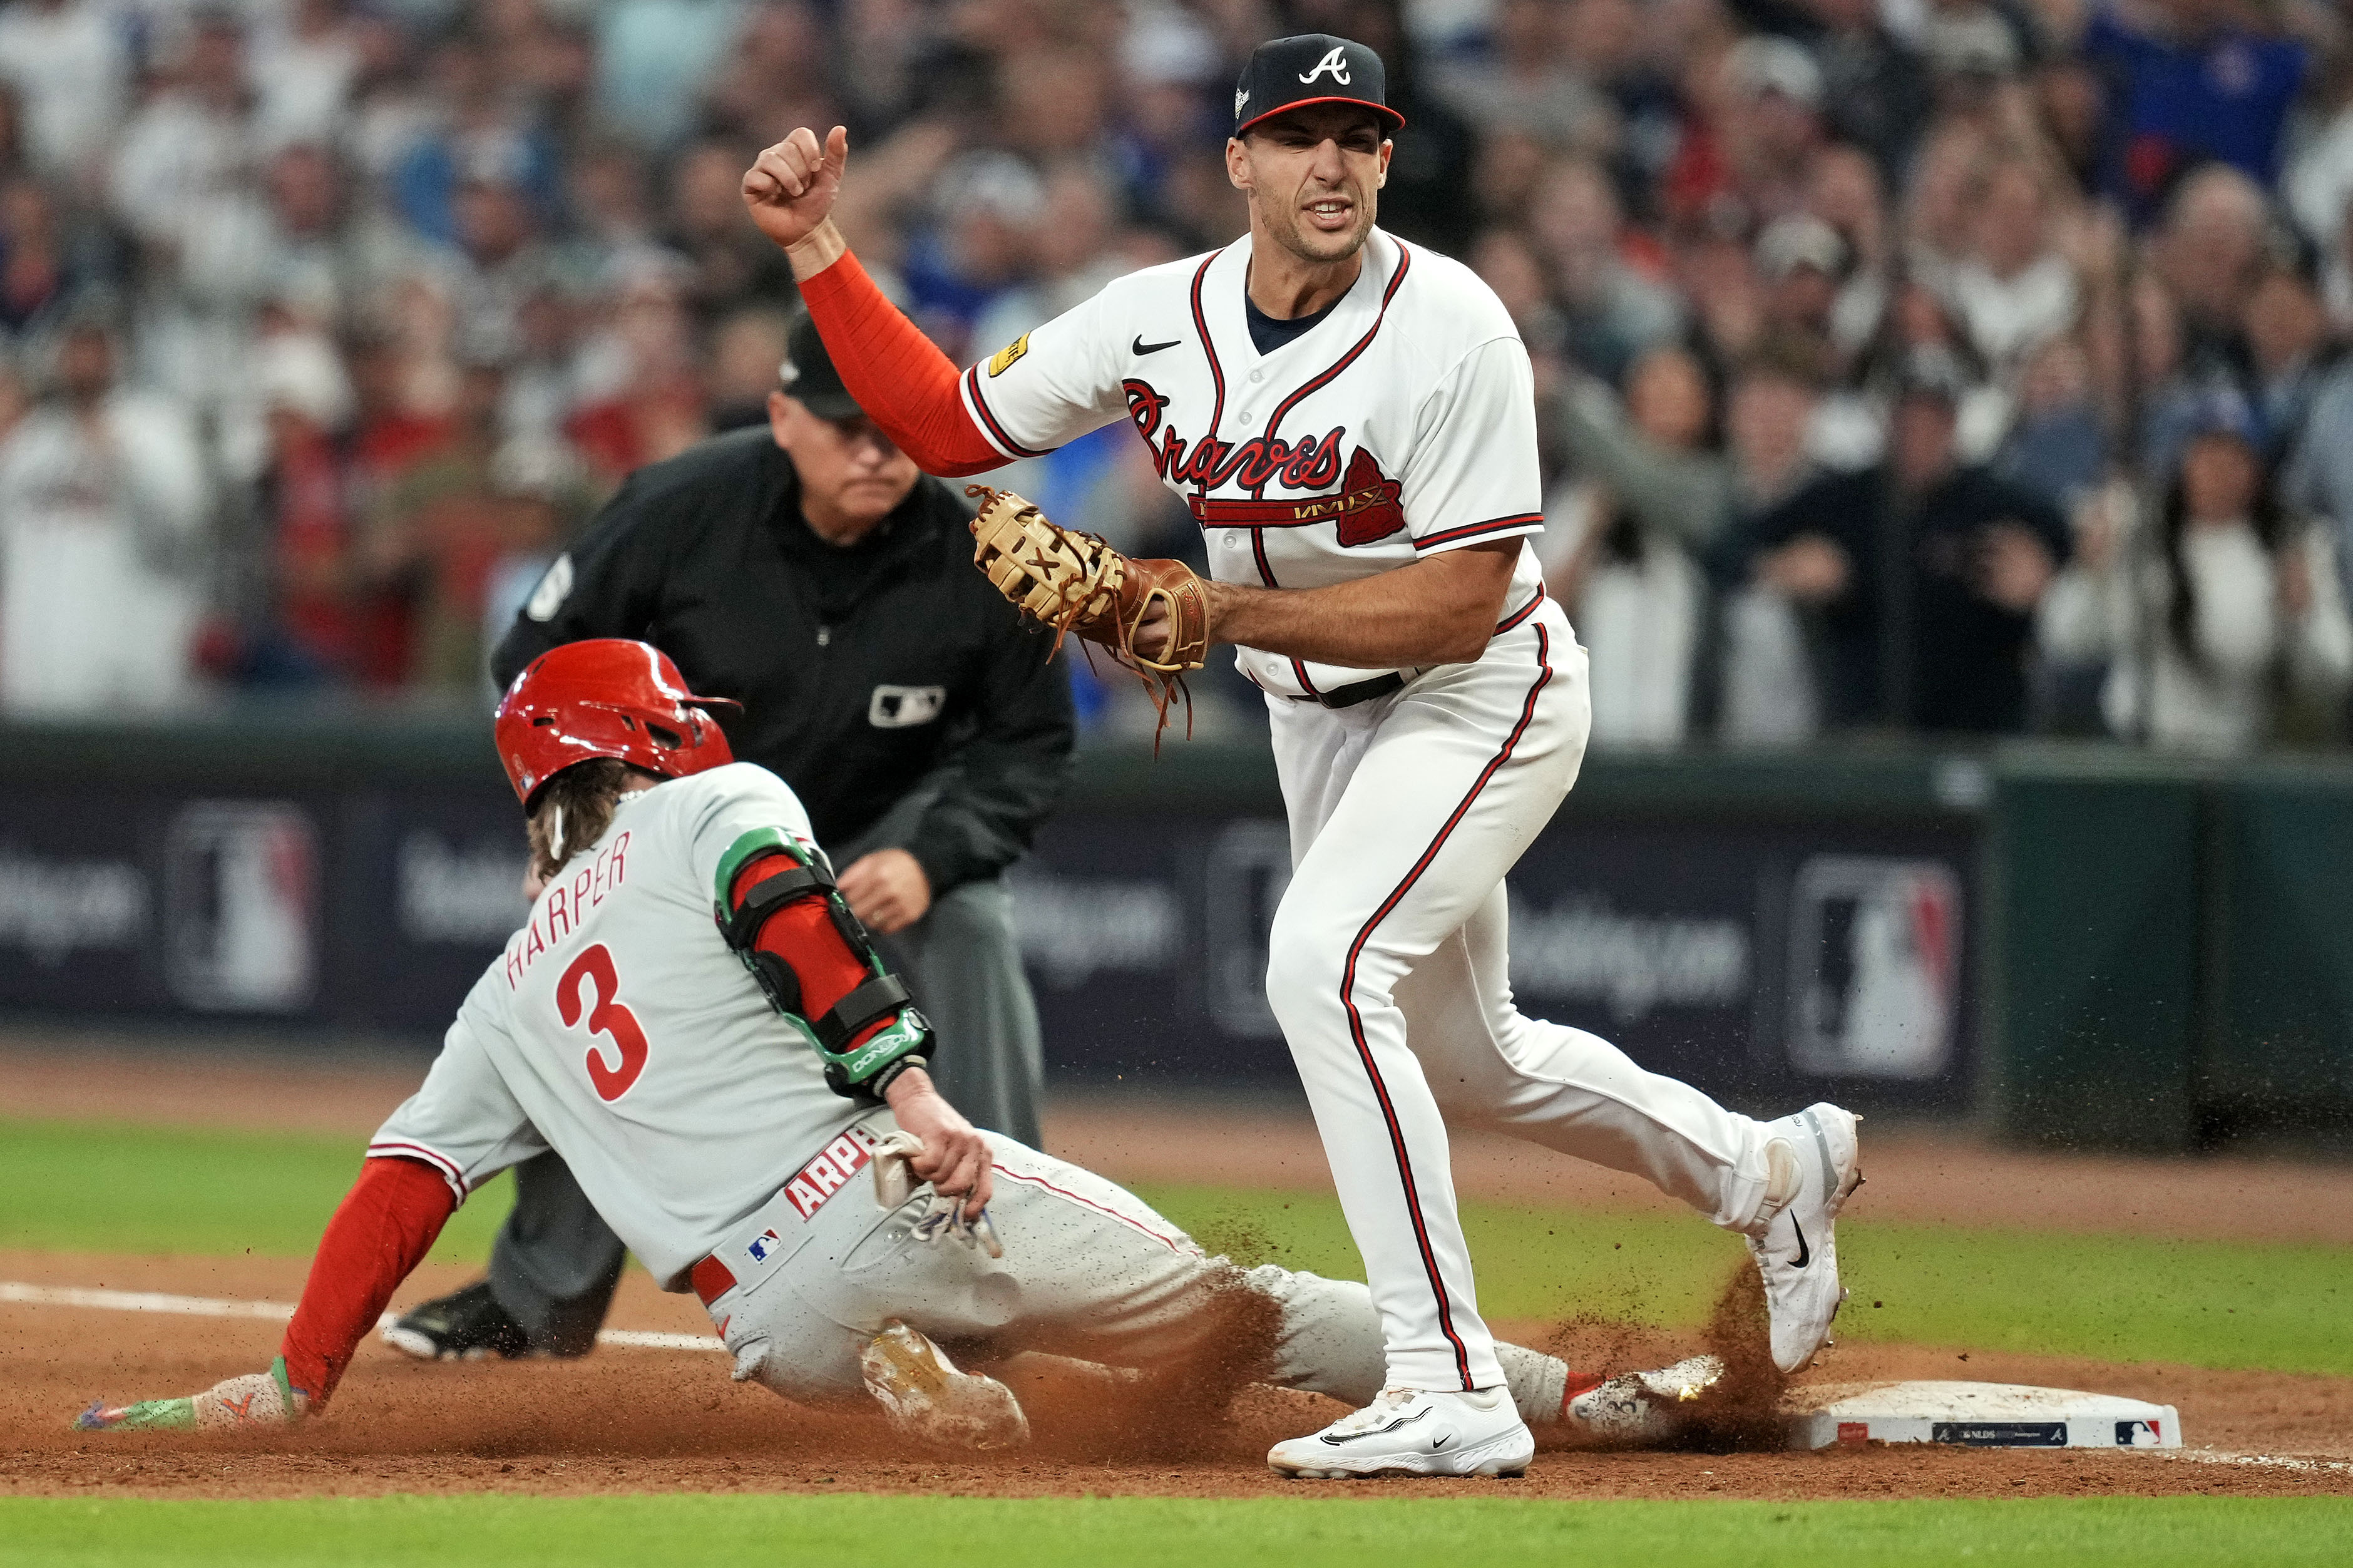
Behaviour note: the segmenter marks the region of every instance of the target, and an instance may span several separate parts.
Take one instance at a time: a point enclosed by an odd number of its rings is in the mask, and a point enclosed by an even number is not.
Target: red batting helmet
[[[605,637],[562,645],[533,661],[516,679],[497,709],[494,735],[502,763],[527,813],[542,785],[564,768],[596,758],[614,758],[667,777],[686,776],[734,761],[723,731],[700,708],[739,705],[728,700],[693,696],[670,657],[644,642]]]

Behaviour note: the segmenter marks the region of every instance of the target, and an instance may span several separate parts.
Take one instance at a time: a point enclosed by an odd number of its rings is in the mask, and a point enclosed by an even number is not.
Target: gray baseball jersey
[[[684,1273],[716,1245],[732,1223],[797,1180],[819,1201],[843,1184],[866,1153],[827,1165],[821,1153],[864,1112],[826,1086],[821,1064],[728,948],[713,920],[720,858],[744,833],[775,828],[811,843],[807,816],[788,786],[765,769],[740,762],[623,797],[605,835],[574,857],[464,1001],[424,1086],[386,1121],[369,1146],[370,1156],[408,1156],[436,1167],[460,1197],[498,1172],[550,1146],[559,1148],[594,1206],[667,1289],[685,1289]]]

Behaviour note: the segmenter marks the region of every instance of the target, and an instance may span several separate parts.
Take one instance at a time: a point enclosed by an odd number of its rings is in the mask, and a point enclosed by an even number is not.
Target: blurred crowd
[[[1510,308],[1535,361],[1547,482],[1545,569],[1592,651],[1598,744],[1786,743],[1849,730],[2108,734],[2208,753],[2342,740],[2353,668],[2353,25],[2324,0],[7,0],[0,16],[0,711],[111,711],[283,689],[480,703],[486,648],[570,536],[632,468],[765,416],[796,300],[784,260],[744,218],[736,186],[754,151],[798,125],[850,127],[851,173],[838,216],[868,266],[955,358],[978,359],[1128,269],[1223,244],[1246,226],[1219,157],[1238,64],[1265,37],[1329,30],[1381,50],[1400,131],[1380,221],[1472,263]],[[1118,426],[1005,477],[1057,517],[1151,552],[1201,557],[1198,531]],[[1099,731],[1150,723],[1139,694],[1078,669],[1083,710]],[[1248,721],[1248,691],[1212,670],[1198,690],[1209,726]]]

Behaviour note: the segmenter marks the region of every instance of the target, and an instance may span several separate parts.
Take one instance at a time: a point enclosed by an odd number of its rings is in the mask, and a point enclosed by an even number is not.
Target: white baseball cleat
[[[1839,1279],[1833,1224],[1843,1205],[1862,1181],[1859,1162],[1858,1117],[1825,1101],[1768,1125],[1767,1207],[1747,1242],[1761,1271],[1769,1318],[1771,1354],[1785,1374],[1801,1371],[1828,1341],[1831,1323],[1846,1295]]]
[[[1012,1391],[994,1378],[960,1371],[929,1338],[902,1321],[892,1320],[861,1351],[860,1366],[865,1385],[883,1405],[895,1428],[923,1442],[984,1451],[1026,1446],[1030,1435],[1027,1417]]]
[[[1339,1419],[1320,1432],[1279,1443],[1268,1454],[1269,1466],[1279,1474],[1298,1479],[1346,1479],[1386,1475],[1517,1477],[1523,1474],[1534,1453],[1534,1438],[1505,1388],[1499,1387],[1470,1393],[1388,1388],[1366,1407]]]
[[[1662,1370],[1620,1374],[1570,1398],[1563,1408],[1567,1421],[1586,1435],[1616,1447],[1657,1447],[1672,1441],[1683,1434],[1695,1402],[1725,1375],[1725,1363],[1715,1355],[1693,1356]]]

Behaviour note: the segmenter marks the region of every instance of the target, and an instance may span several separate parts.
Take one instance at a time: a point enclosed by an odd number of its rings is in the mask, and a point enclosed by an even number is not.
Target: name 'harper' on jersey
[[[560,877],[547,889],[522,928],[510,939],[500,968],[511,991],[515,990],[538,956],[557,946],[566,935],[575,931],[625,878],[630,833],[624,830],[568,878]]]
[[[960,388],[974,422],[1008,458],[1039,455],[1114,419],[1127,417],[1145,441],[1161,480],[1182,497],[1208,536],[1210,573],[1220,580],[1277,587],[1318,587],[1372,574],[1452,548],[1542,529],[1532,374],[1525,348],[1501,300],[1463,265],[1374,229],[1357,280],[1314,328],[1261,355],[1244,310],[1251,240],[1117,279],[1087,302],[1034,330],[1022,345],[965,372]],[[1241,649],[1241,670],[1271,693],[1307,697],[1366,679],[1367,673]],[[1524,552],[1506,601],[1506,618],[1525,609],[1542,591],[1534,555]]]

